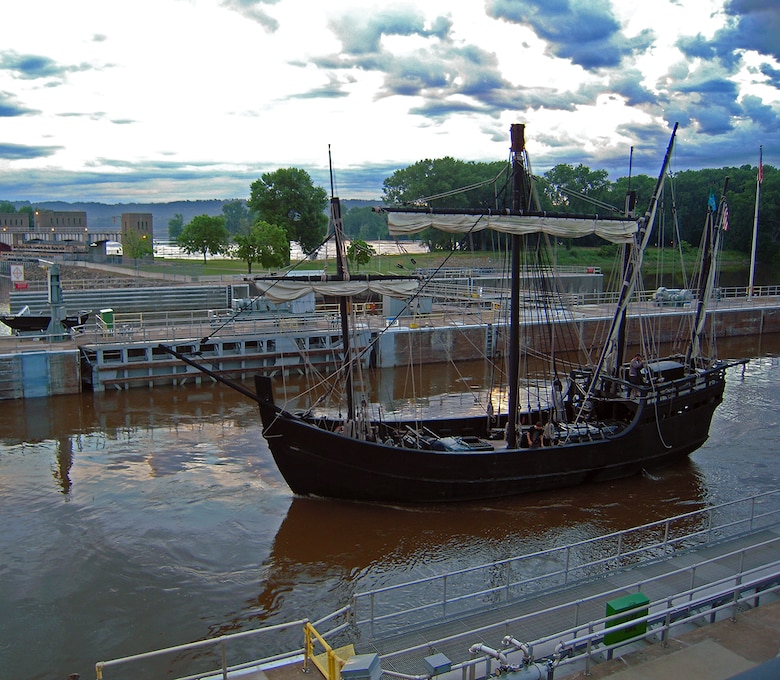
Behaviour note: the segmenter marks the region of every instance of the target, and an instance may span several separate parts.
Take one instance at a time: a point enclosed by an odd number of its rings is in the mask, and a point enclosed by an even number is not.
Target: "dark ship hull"
[[[337,431],[337,421],[310,420],[282,411],[274,403],[268,378],[256,378],[264,433],[278,468],[294,493],[349,500],[409,503],[450,502],[496,498],[622,478],[683,458],[701,446],[707,439],[712,416],[723,396],[726,364],[702,374],[681,378],[659,388],[658,397],[621,401],[621,407],[631,422],[603,420],[603,427],[569,435],[570,442],[536,449],[507,449],[504,442],[496,442],[487,450],[444,451],[391,445],[381,442],[392,436],[391,430],[404,431],[407,427],[401,423],[375,424],[377,442],[347,437]],[[447,422],[446,431],[465,433],[469,440],[490,435],[485,417]],[[441,431],[440,423],[430,421],[416,426]],[[616,404],[605,400],[595,408],[611,408]]]

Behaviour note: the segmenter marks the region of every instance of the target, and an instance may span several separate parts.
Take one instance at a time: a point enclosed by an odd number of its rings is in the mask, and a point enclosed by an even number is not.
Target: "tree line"
[[[307,172],[293,167],[264,174],[250,186],[250,199],[225,203],[221,217],[198,216],[187,225],[171,220],[170,235],[188,252],[205,254],[231,251],[249,267],[256,262],[266,269],[289,264],[289,242],[297,242],[305,253],[314,252],[322,243],[327,231],[328,198],[324,189],[314,186]],[[673,244],[679,241],[697,245],[700,239],[711,195],[718,201],[728,176],[726,200],[729,207],[728,230],[724,233],[723,247],[748,253],[751,249],[758,168],[746,166],[678,172],[672,175],[659,205],[657,243]],[[423,160],[393,173],[383,184],[383,204],[424,203],[434,207],[503,209],[509,202],[509,170],[505,162],[467,162],[449,157]],[[610,180],[605,170],[594,170],[584,165],[558,164],[535,179],[541,210],[587,214],[622,213],[625,208],[626,194],[630,191],[636,196],[636,211],[641,214],[650,201],[657,179],[644,174]],[[758,237],[758,258],[765,262],[780,261],[780,173],[774,167],[764,165]],[[386,220],[370,207],[354,207],[343,215],[345,233],[355,244],[349,258],[361,265],[371,256],[366,241],[388,238]],[[466,250],[491,251],[504,247],[500,236],[486,231],[463,240],[458,236],[430,230],[421,237],[432,251]],[[577,245],[599,245],[598,237],[578,241]]]
[[[198,215],[185,225],[181,214],[169,221],[169,236],[189,254],[227,254],[246,262],[250,273],[255,262],[264,268],[277,268],[290,264],[290,242],[297,242],[305,254],[315,252],[324,241],[328,226],[328,197],[324,189],[314,185],[307,171],[297,168],[285,168],[264,174],[250,185],[250,199],[225,202],[220,216]],[[723,247],[747,253],[751,250],[758,168],[747,165],[717,169],[689,170],[675,173],[659,205],[657,243],[699,243],[711,194],[718,201],[727,176],[726,200],[729,208],[728,231],[724,232]],[[468,162],[447,157],[422,160],[395,172],[383,182],[382,202],[386,204],[420,203],[456,209],[487,208],[501,210],[509,205],[510,171],[506,162]],[[636,197],[636,210],[642,213],[649,202],[657,180],[644,174],[610,181],[606,170],[593,170],[584,165],[558,164],[535,179],[541,210],[584,214],[622,212],[629,189]],[[758,260],[769,263],[780,262],[780,173],[773,166],[763,166],[758,237]],[[368,207],[354,207],[343,215],[345,235],[354,243],[348,255],[356,264],[364,264],[372,254],[367,241],[388,238],[386,219]],[[465,250],[492,251],[505,247],[500,236],[485,230],[463,240],[455,235],[430,230],[421,236],[431,251]],[[143,257],[151,247],[151,243],[122,243],[129,257]],[[0,212],[15,212],[13,204],[0,200]],[[580,245],[600,245],[597,236],[576,242]],[[32,216],[32,208],[22,208]]]

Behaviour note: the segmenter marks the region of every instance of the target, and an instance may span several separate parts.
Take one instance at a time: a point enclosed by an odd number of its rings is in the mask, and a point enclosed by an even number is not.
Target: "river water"
[[[617,482],[497,501],[450,506],[405,508],[294,498],[276,470],[262,436],[256,409],[247,399],[226,388],[170,388],[2,402],[0,412],[0,678],[65,679],[71,673],[93,678],[95,662],[263,625],[307,617],[314,619],[345,604],[353,592],[498,559],[629,527],[779,487],[780,336],[720,341],[720,356],[759,356],[743,368],[730,368],[725,399],[714,417],[710,440],[683,464]],[[429,389],[462,389],[463,376],[438,366],[428,366]],[[160,677],[174,677],[187,672],[187,659],[177,659]],[[125,676],[106,670],[106,679]]]

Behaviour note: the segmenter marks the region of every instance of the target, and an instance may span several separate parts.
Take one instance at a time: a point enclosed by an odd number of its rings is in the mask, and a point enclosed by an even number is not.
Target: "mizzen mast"
[[[334,229],[337,263],[337,279],[343,281],[349,281],[350,278],[347,263],[340,203],[339,197],[335,196],[330,145],[328,149],[331,190],[330,208]],[[345,387],[347,402],[347,419],[351,422],[354,418],[354,402],[352,372],[352,363],[349,326],[349,299],[342,295],[339,299],[339,304],[345,375]]]

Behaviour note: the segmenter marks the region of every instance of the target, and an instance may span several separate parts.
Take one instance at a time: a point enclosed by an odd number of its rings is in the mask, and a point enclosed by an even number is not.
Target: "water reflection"
[[[549,494],[536,494],[480,503],[408,507],[363,504],[307,498],[293,498],[273,541],[268,559],[263,564],[262,588],[246,603],[247,609],[215,633],[275,621],[281,612],[288,616],[290,600],[307,602],[307,615],[316,619],[346,602],[354,592],[385,586],[447,571],[527,553],[620,530],[705,506],[701,469],[688,460],[653,475],[642,475],[617,483],[602,484]]]
[[[7,676],[42,680],[79,671],[86,678],[97,659],[123,656],[267,623],[322,616],[345,604],[353,593],[599,535],[776,487],[780,359],[765,359],[729,372],[725,398],[713,422],[710,441],[681,465],[618,482],[480,503],[416,508],[356,504],[293,497],[277,470],[262,437],[255,404],[228,389],[207,387],[112,392],[3,403],[0,413],[0,590],[0,653]],[[780,352],[780,338],[762,337],[719,344],[724,357]],[[426,381],[452,391],[464,376],[479,382],[481,373],[453,373],[428,366]],[[734,450],[733,441],[752,442],[754,448]],[[398,372],[394,385],[404,384],[405,376]]]

